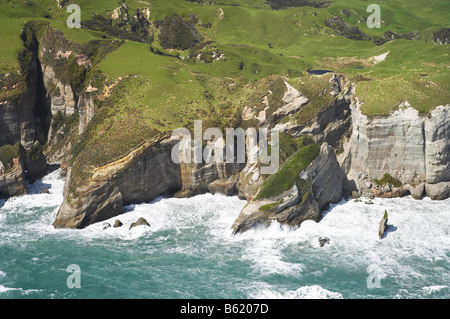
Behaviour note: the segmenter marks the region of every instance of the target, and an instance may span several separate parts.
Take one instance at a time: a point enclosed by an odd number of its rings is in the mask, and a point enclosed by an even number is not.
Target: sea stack
[[[379,231],[378,235],[381,240],[386,230],[387,226],[388,218],[388,214],[386,209],[383,217],[380,223],[379,227]]]

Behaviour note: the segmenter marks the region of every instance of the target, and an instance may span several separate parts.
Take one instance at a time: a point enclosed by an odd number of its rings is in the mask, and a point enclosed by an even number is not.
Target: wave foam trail
[[[342,293],[334,292],[330,291],[318,285],[313,285],[309,286],[303,286],[296,290],[292,290],[276,291],[272,288],[263,288],[256,292],[249,295],[249,298],[254,299],[343,299]]]

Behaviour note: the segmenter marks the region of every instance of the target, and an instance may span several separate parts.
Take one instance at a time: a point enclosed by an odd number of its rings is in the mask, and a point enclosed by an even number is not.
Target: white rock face
[[[286,82],[285,83],[287,90],[282,99],[285,104],[283,106],[273,113],[273,117],[279,118],[283,117],[289,114],[296,113],[301,107],[309,102],[308,98],[307,98],[301,94],[296,89]]]
[[[380,55],[369,58],[369,61],[372,62],[374,63],[372,64],[376,64],[385,60],[387,56],[390,52],[389,50],[388,52],[386,52]]]
[[[50,94],[51,104],[51,111],[53,115],[60,112],[64,115],[71,115],[75,113],[76,109],[76,105],[74,93],[70,85],[66,85],[57,79],[54,71],[52,67],[44,65],[42,65],[42,68],[44,84],[48,93],[50,90],[50,85],[53,84],[58,90],[60,94]]]
[[[449,163],[450,155],[450,107],[448,104],[445,106],[439,106],[432,111],[430,118],[426,117],[424,126],[425,136],[425,145],[426,181],[429,183],[450,182],[450,167]]]
[[[79,129],[79,134],[82,134],[86,128],[91,119],[94,117],[95,113],[95,109],[93,101],[89,94],[84,94],[80,96],[78,101],[77,108],[78,109],[80,114]]]
[[[364,190],[365,182],[375,179],[381,179],[386,172],[398,179],[404,184],[411,184],[416,185],[422,182],[433,184],[442,182],[449,183],[450,179],[450,169],[449,165],[450,157],[450,105],[436,107],[431,113],[429,117],[419,115],[418,111],[410,107],[397,110],[387,118],[369,118],[361,113],[358,106],[351,105],[353,129],[349,143],[346,145],[344,155],[341,159],[342,166],[346,171],[349,179],[356,182],[358,189]]]

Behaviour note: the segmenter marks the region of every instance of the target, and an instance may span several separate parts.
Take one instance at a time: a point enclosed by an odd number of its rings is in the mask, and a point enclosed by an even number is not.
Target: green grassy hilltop
[[[88,86],[95,87],[94,98],[97,113],[85,132],[75,139],[74,153],[86,167],[102,165],[125,154],[146,140],[162,133],[167,133],[180,126],[191,128],[195,119],[207,121],[206,126],[224,127],[250,125],[241,121],[240,114],[246,102],[255,99],[254,93],[263,87],[276,87],[277,77],[283,77],[308,97],[321,96],[318,76],[308,74],[309,69],[327,69],[343,75],[357,84],[356,91],[358,98],[363,102],[362,111],[371,116],[387,115],[405,101],[424,114],[437,105],[448,103],[450,94],[449,53],[448,37],[450,24],[450,2],[443,0],[408,0],[381,1],[381,28],[368,29],[365,21],[371,13],[366,11],[369,2],[360,0],[242,0],[119,0],[0,0],[0,101],[16,99],[21,91],[21,65],[18,56],[24,45],[20,36],[25,24],[37,20],[46,22],[47,27],[61,32],[67,40],[84,48],[95,42],[98,48],[116,43],[114,49],[103,48],[103,54],[87,52],[88,57],[97,57],[90,68],[78,82],[81,95]],[[67,6],[75,2],[81,9],[82,29],[71,29],[66,26]],[[327,98],[312,98],[307,117],[331,101]],[[386,53],[385,59],[377,63],[372,58]],[[308,118],[300,118],[300,122],[307,122]]]

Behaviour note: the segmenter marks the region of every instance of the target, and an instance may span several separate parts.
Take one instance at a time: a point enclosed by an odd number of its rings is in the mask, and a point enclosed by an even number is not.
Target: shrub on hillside
[[[162,47],[166,49],[179,49],[184,50],[192,48],[203,40],[202,36],[200,34],[193,24],[181,18],[180,16],[175,15],[166,17],[160,24],[160,33],[159,40]]]
[[[433,39],[434,43],[441,44],[449,44],[450,42],[450,28],[442,28],[433,33]]]

